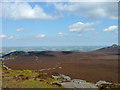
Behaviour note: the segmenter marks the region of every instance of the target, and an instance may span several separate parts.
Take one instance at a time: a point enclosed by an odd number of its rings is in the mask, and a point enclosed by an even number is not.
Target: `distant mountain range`
[[[47,56],[45,57],[49,56],[47,57],[52,57],[56,55],[48,54],[45,53],[49,52],[57,52],[55,51],[32,51],[28,52],[22,51],[15,51],[13,52],[12,52],[8,54],[2,56],[2,57],[11,56],[19,55],[20,56],[34,56],[32,55],[39,56]],[[99,49],[98,49],[94,51],[90,51],[92,52],[96,52],[109,53],[118,54],[119,56],[119,52],[120,46],[119,46],[115,44],[111,45],[113,46],[106,47]],[[79,52],[77,51],[61,51],[62,53],[67,54],[74,52]]]

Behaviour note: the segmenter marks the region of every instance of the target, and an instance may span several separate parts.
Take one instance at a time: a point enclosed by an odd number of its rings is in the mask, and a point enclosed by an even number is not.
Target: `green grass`
[[[28,79],[30,80],[21,81],[17,81],[13,79],[14,80],[10,79],[8,80],[7,78],[7,80],[3,80],[3,88],[65,88],[61,86],[61,87],[56,86],[58,85],[52,85],[49,81],[50,85],[49,83],[48,85],[46,81],[42,81],[42,82],[38,80]]]
[[[54,85],[51,83],[57,80],[55,79],[53,79],[50,77],[49,76],[47,73],[42,73],[36,72],[29,70],[7,70],[3,69],[2,74],[2,88],[65,88],[62,86]]]

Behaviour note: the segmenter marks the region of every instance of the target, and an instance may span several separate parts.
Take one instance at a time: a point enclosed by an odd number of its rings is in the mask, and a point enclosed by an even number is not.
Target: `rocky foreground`
[[[75,79],[70,80],[72,79],[68,76],[66,76],[61,74],[58,76],[51,76],[54,78],[61,78],[65,79],[61,81],[56,81],[53,83],[59,83],[63,86],[67,88],[98,88],[96,85],[85,81],[86,80]]]
[[[75,90],[77,88],[90,88],[99,89],[106,88],[110,88],[110,86],[118,85],[119,87],[117,88],[120,88],[120,84],[116,83],[107,82],[105,81],[101,81],[101,80],[95,83],[91,82],[88,82],[84,80],[76,79],[72,79],[68,76],[67,76],[60,74],[58,76],[54,76],[52,75],[53,78],[56,79],[62,78],[64,80],[60,81],[55,81],[52,83],[58,83],[67,88],[73,88]]]

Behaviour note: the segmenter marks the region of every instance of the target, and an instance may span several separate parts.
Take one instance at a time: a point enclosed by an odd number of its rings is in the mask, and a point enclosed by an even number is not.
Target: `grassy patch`
[[[2,74],[2,88],[64,88],[63,86],[53,85],[52,82],[56,81],[56,80],[49,77],[48,77],[47,73],[33,72],[35,71],[27,70],[7,70],[3,69]]]

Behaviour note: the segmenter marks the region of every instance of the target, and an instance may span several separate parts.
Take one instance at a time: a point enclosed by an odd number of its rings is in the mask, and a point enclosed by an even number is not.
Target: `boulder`
[[[57,79],[62,78],[60,76],[56,76],[52,75],[52,78]]]
[[[68,76],[67,76],[60,74],[60,77],[67,81],[71,81],[71,78]]]
[[[84,80],[77,79],[73,79],[72,82],[77,83],[86,83],[86,81]]]
[[[52,75],[52,78],[57,79],[62,78],[67,81],[71,81],[71,78],[68,76],[66,76],[61,74],[57,76]]]
[[[94,85],[100,86],[98,85],[107,84],[112,84],[112,83],[100,80],[101,81],[99,81]]]

